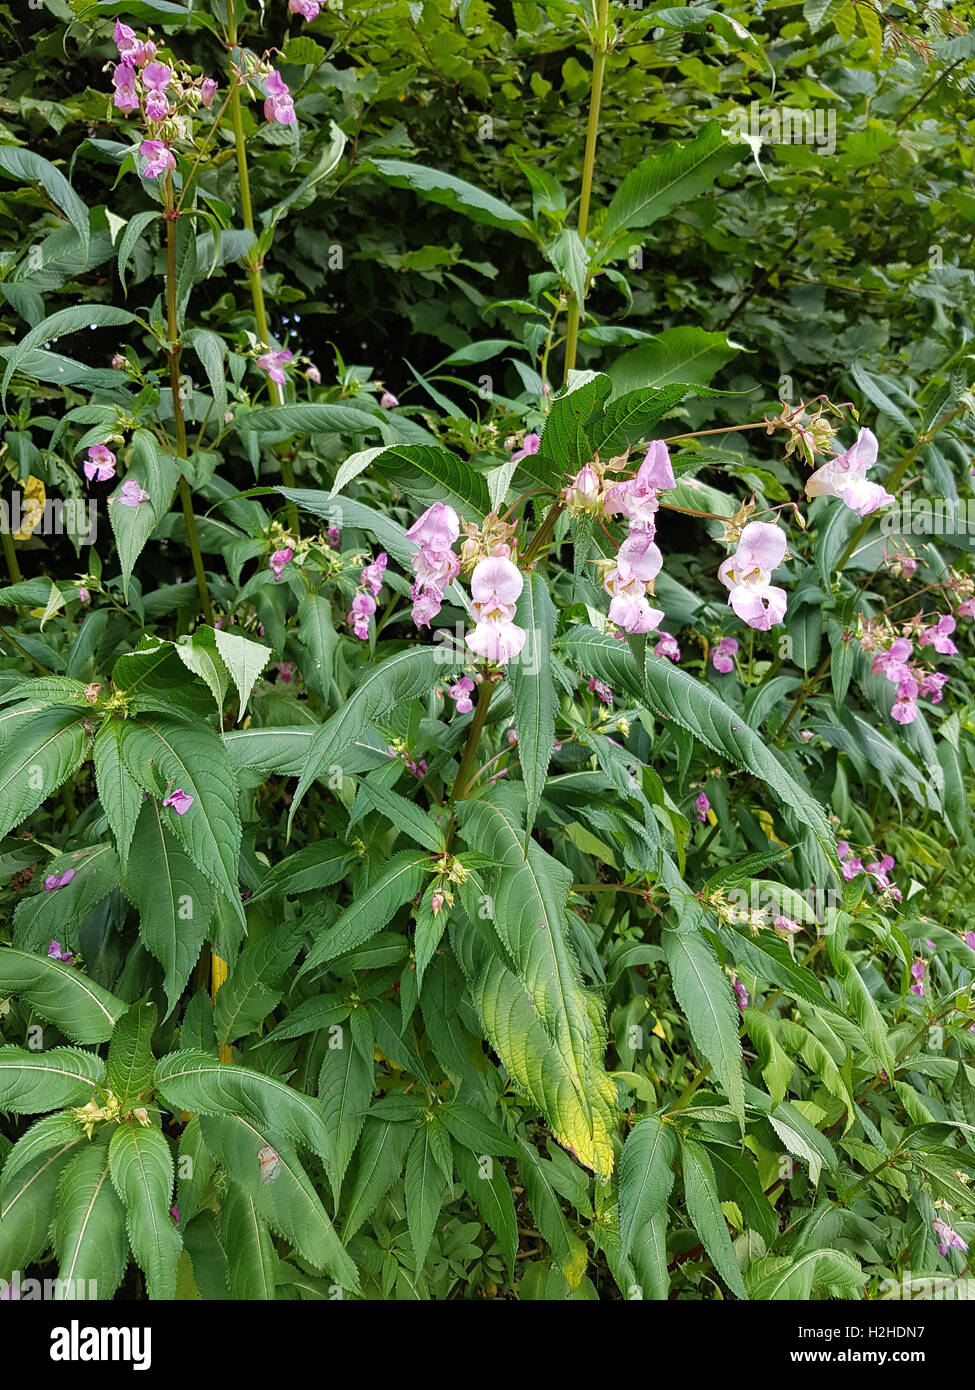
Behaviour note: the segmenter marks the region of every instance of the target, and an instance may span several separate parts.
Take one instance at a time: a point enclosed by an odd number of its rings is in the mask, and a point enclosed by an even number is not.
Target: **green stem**
[[[598,134],[599,118],[608,46],[609,12],[609,0],[599,0],[596,29],[592,39],[593,65],[592,79],[580,197],[577,231],[584,247],[586,242]],[[575,366],[582,309],[582,303],[574,297],[568,311],[565,353],[565,379]]]
[[[229,103],[241,196],[241,209],[245,227],[256,235],[247,159],[239,83],[233,82]],[[269,349],[271,345],[260,262],[251,260],[251,252],[245,261],[258,335],[261,343]],[[237,45],[237,20],[234,0],[227,0],[227,38],[231,49]],[[283,454],[280,458],[282,481],[286,487],[293,488],[296,483],[292,461]],[[289,527],[297,538],[299,532],[299,518],[296,504],[289,500],[287,504]],[[277,382],[269,381],[269,390],[273,404],[280,405],[285,401],[283,394]]]
[[[4,529],[2,533],[2,547],[11,584],[18,584],[23,580],[16,555],[15,544],[9,530]]]
[[[171,173],[167,174],[163,192],[163,198],[166,217],[166,238],[167,260],[166,287],[168,347],[167,352],[170,384],[176,433],[177,459],[181,466],[187,461],[187,433],[180,388],[179,360],[180,352],[177,305],[175,234],[175,214]],[[208,625],[214,626],[214,615],[208,590],[193,508],[192,493],[185,477],[181,471],[178,485],[203,615]]]

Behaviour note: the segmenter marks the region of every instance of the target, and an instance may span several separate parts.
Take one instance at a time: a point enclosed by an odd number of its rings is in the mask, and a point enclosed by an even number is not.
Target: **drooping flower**
[[[749,1001],[749,996],[747,991],[739,980],[733,981],[733,988],[738,1008],[742,1013],[748,1007]]]
[[[571,478],[568,485],[562,492],[562,497],[570,513],[576,515],[590,512],[599,504],[601,496],[601,481],[598,473],[592,464],[586,464]]]
[[[964,934],[964,940],[967,946],[973,951],[975,951],[975,931],[969,930]]]
[[[734,655],[740,646],[736,638],[730,637],[724,637],[711,649],[710,659],[715,670],[722,674],[729,674],[734,668]]]
[[[339,548],[341,543],[341,534],[338,526],[330,525],[326,531],[326,538],[329,545],[334,548]]]
[[[414,623],[418,626],[427,626],[440,610],[445,589],[460,572],[460,561],[451,548],[460,536],[460,525],[457,513],[447,504],[436,502],[421,515],[406,532],[407,537],[418,544],[411,561],[416,581],[412,589]]]
[[[140,153],[145,161],[142,172],[144,177],[148,179],[154,179],[176,169],[177,165],[176,159],[169,147],[165,142],[157,140],[144,140],[140,146]]]
[[[314,384],[320,385],[322,379],[320,369],[313,363],[309,363],[306,368],[306,378]]]
[[[908,673],[907,663],[910,659],[912,651],[911,642],[905,638],[897,638],[888,650],[878,652],[873,659],[872,668],[874,673],[883,675],[889,680],[896,684],[907,677]]]
[[[442,893],[434,891],[431,896],[430,904],[431,908],[431,914],[435,917],[439,914],[443,907],[444,903],[444,897]]]
[[[956,610],[956,616],[961,617],[970,618],[975,616],[975,598],[970,598],[962,602]]]
[[[528,633],[513,622],[517,601],[524,584],[522,573],[511,560],[501,556],[490,556],[478,562],[471,576],[472,610],[476,628],[466,636],[467,645],[485,660],[506,664],[521,652]]]
[[[931,646],[941,655],[954,656],[958,654],[958,648],[951,639],[950,635],[956,629],[956,619],[950,615],[943,615],[937,623],[921,632],[918,641],[920,646]]]
[[[277,670],[279,679],[284,683],[290,683],[294,675],[295,669],[295,663],[291,662],[282,662],[277,664]]]
[[[264,114],[266,120],[287,125],[296,123],[296,115],[289,88],[278,71],[272,71],[265,81],[265,91]]]
[[[539,435],[534,431],[526,434],[523,440],[521,449],[511,454],[512,461],[517,462],[526,456],[538,454],[541,440]]]
[[[878,448],[876,437],[869,429],[863,428],[859,432],[856,442],[846,451],[827,461],[808,478],[805,487],[807,497],[828,496],[836,497],[862,517],[895,500],[881,485],[866,481],[867,472],[877,460]]]
[[[969,1247],[962,1238],[950,1225],[940,1218],[935,1218],[932,1222],[938,1245],[939,1255],[946,1257],[950,1248],[957,1248],[968,1253]]]
[[[178,1224],[180,1220],[180,1213],[178,1205],[173,1204],[170,1209],[170,1213],[173,1218],[175,1223]]]
[[[929,698],[933,704],[941,703],[943,696],[943,688],[948,680],[948,676],[938,672],[930,672],[923,676],[919,685],[919,697],[924,698]]]
[[[128,114],[139,108],[139,100],[135,86],[136,69],[128,61],[116,65],[112,75],[114,90],[113,105],[124,114]]]
[[[44,886],[44,890],[48,892],[57,890],[67,885],[73,880],[76,871],[72,868],[69,868],[58,875],[50,875],[45,879]]]
[[[595,693],[601,702],[608,706],[612,706],[613,700],[613,694],[611,689],[607,684],[592,677],[589,678],[588,687],[591,692]]]
[[[166,119],[169,109],[165,89],[172,79],[172,70],[163,63],[151,62],[142,70],[142,81],[147,90],[146,99],[146,115],[150,120],[159,121]]]
[[[277,550],[270,556],[269,563],[269,567],[275,575],[275,582],[279,582],[283,572],[288,563],[292,560],[294,554],[293,549],[289,546]]]
[[[384,584],[383,574],[388,564],[388,555],[384,552],[380,552],[374,561],[366,565],[361,572],[360,581],[374,596],[378,596]]]
[[[130,508],[137,508],[149,499],[149,493],[134,479],[129,478],[122,485],[119,492],[118,500],[120,504]]]
[[[281,386],[285,385],[287,380],[284,370],[284,366],[293,360],[293,353],[288,348],[280,351],[271,351],[259,355],[256,361],[258,368],[266,373],[270,380]]]
[[[836,847],[842,873],[845,881],[850,881],[864,871],[861,857],[854,856],[848,842],[840,840]]]
[[[376,611],[377,607],[376,601],[371,593],[361,590],[353,598],[350,612],[347,616],[357,638],[365,641],[369,635],[369,620]]]
[[[924,996],[925,992],[924,981],[926,969],[926,961],[919,959],[912,964],[910,972],[914,982],[910,987],[912,993],[918,996]]]
[[[209,110],[218,89],[218,84],[216,80],[207,76],[201,83],[200,88],[200,97],[202,105]]]
[[[780,913],[773,919],[772,926],[774,931],[779,934],[785,936],[793,935],[799,932],[801,929],[800,925],[794,920],[785,915]]]
[[[181,789],[176,789],[162,801],[162,806],[172,808],[178,816],[183,816],[194,802],[195,798]]]
[[[650,606],[643,592],[643,586],[636,581],[625,584],[617,584],[615,591],[608,590],[609,575],[603,585],[612,595],[608,612],[609,620],[630,634],[645,634],[655,630],[664,617],[663,611]]]
[[[86,604],[91,601],[91,596],[90,592],[87,588],[82,586],[77,589],[77,598],[81,603]]]
[[[87,450],[88,457],[83,467],[84,475],[91,481],[105,482],[115,476],[117,459],[114,453],[105,445],[94,445]]]
[[[463,676],[452,685],[448,687],[447,693],[456,703],[456,712],[462,714],[471,712],[473,708],[473,703],[471,699],[471,694],[475,688],[475,683],[469,676]]]
[[[320,0],[289,0],[288,8],[290,13],[298,14],[308,22],[312,21],[318,16],[320,8]]]
[[[69,965],[73,963],[74,959],[73,953],[67,950],[62,950],[61,946],[56,940],[52,939],[47,953],[49,958],[60,961]]]
[[[648,451],[636,474],[632,478],[621,481],[607,491],[604,501],[604,511],[608,517],[620,512],[629,518],[652,528],[659,505],[656,494],[659,489],[672,488],[676,485],[667,447],[663,441],[657,440],[652,442]]]
[[[381,408],[385,410],[391,410],[399,405],[398,399],[389,389],[383,391],[380,401]]]
[[[772,572],[784,561],[786,549],[786,535],[778,526],[762,522],[750,522],[741,532],[736,551],[719,566],[718,577],[729,590],[729,602],[737,616],[753,628],[766,631],[784,620],[787,602],[786,591],[770,584]]]
[[[679,662],[681,654],[679,645],[672,635],[660,629],[659,635],[660,639],[653,648],[654,655],[667,658],[675,662]]]
[[[708,811],[710,810],[710,802],[703,790],[694,802],[698,820],[703,823],[707,820]]]

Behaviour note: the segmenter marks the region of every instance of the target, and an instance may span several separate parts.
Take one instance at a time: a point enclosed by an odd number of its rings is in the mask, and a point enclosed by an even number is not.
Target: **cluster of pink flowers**
[[[710,649],[710,659],[713,667],[719,674],[729,674],[734,668],[734,656],[739,648],[738,640],[732,637],[724,637]]]
[[[867,481],[866,474],[877,461],[878,441],[869,429],[864,428],[859,431],[858,438],[848,450],[826,461],[808,478],[805,487],[807,497],[830,496],[838,498],[848,507],[862,517],[895,500],[881,485]]]
[[[139,111],[149,127],[151,137],[141,142],[140,153],[144,161],[142,171],[144,177],[154,179],[177,169],[176,160],[171,149],[171,138],[158,138],[164,134],[172,135],[172,130],[161,131],[162,124],[171,120],[185,105],[194,108],[199,104],[210,108],[218,88],[217,81],[208,77],[193,79],[184,69],[178,76],[173,67],[156,60],[157,47],[150,39],[140,40],[133,29],[117,20],[113,37],[120,57],[112,72],[113,105],[124,115]]]
[[[784,620],[787,603],[786,591],[770,583],[773,571],[783,563],[786,552],[786,535],[777,525],[761,522],[750,522],[743,529],[738,540],[736,551],[719,566],[718,577],[729,591],[729,603],[738,617],[755,629],[766,631]]]
[[[460,560],[452,549],[460,534],[459,520],[453,507],[438,501],[422,514],[406,533],[408,538],[417,543],[418,548],[411,559],[415,580],[411,593],[413,604],[413,621],[418,626],[428,626],[441,609],[445,589],[460,572]]]
[[[863,873],[870,875],[876,882],[876,886],[900,903],[902,896],[900,890],[891,882],[890,871],[895,867],[895,860],[891,855],[885,854],[878,860],[864,865],[861,857],[854,855],[848,842],[839,840],[836,847],[844,880],[848,882]]]
[[[384,580],[383,575],[388,563],[388,555],[382,551],[374,561],[369,562],[362,570],[360,576],[360,586],[352,602],[351,609],[347,616],[356,637],[362,640],[368,639],[370,619],[377,609],[377,598],[383,586]]]
[[[464,675],[447,688],[447,695],[455,701],[456,713],[461,714],[470,713],[473,708],[473,702],[471,696],[475,688],[475,683],[471,677]]]
[[[658,628],[665,614],[649,605],[645,595],[662,568],[662,555],[655,541],[655,515],[658,509],[657,490],[676,486],[666,444],[654,440],[635,475],[611,486],[601,497],[602,509],[607,517],[620,513],[629,520],[629,534],[617,551],[616,562],[603,579],[603,589],[610,596],[609,619],[630,634],[648,633]],[[571,480],[567,493],[581,500],[593,495],[593,483],[585,468]]]
[[[872,664],[873,673],[882,675],[896,687],[896,696],[890,716],[902,725],[913,723],[918,715],[918,698],[928,698],[936,704],[941,702],[948,677],[912,660],[912,643],[907,637],[896,637],[887,648],[876,651]],[[954,619],[949,617],[921,633],[919,646],[934,645],[935,649],[949,655],[956,655],[957,649],[946,634],[954,629]],[[874,629],[869,627],[860,643],[868,652],[874,650],[878,644],[878,638]],[[946,631],[942,628],[942,624],[950,624]]]
[[[265,372],[271,381],[282,387],[286,384],[287,379],[283,367],[293,361],[293,353],[288,348],[280,351],[270,351],[263,353],[257,357],[256,364],[259,369]]]

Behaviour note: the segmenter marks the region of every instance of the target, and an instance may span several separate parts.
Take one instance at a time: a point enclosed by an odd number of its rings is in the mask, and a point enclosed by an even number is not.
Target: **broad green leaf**
[[[545,786],[554,744],[555,717],[559,702],[552,675],[551,654],[554,642],[557,618],[546,581],[542,574],[534,572],[529,575],[517,605],[515,622],[527,631],[527,639],[519,658],[510,664],[509,673],[514,703],[515,726],[518,734],[518,752],[527,798],[526,832],[530,834]]]
[[[453,1100],[442,1107],[438,1113],[442,1122],[456,1142],[478,1156],[486,1155],[518,1157],[518,1146],[505,1133],[494,1120],[465,1102]]]
[[[308,594],[301,599],[298,609],[298,637],[308,653],[309,660],[301,662],[301,673],[306,685],[323,699],[327,699],[333,671],[335,650],[338,644],[338,635],[332,622],[331,602],[320,594]]]
[[[720,1207],[715,1176],[707,1151],[694,1141],[686,1140],[683,1145],[684,1189],[688,1215],[716,1269],[733,1294],[744,1300],[748,1298],[726,1222]]]
[[[271,649],[236,634],[215,628],[214,637],[217,649],[231,675],[239,695],[239,705],[238,724],[243,719],[247,704],[257,679],[271,658]]]
[[[63,1110],[45,1116],[34,1122],[22,1137],[15,1143],[7,1156],[0,1173],[0,1211],[14,1190],[15,1179],[24,1169],[52,1151],[71,1147],[83,1137],[83,1131],[71,1111]]]
[[[125,1208],[125,1225],[134,1258],[146,1276],[147,1293],[150,1300],[172,1300],[175,1295],[177,1270],[182,1242],[170,1210],[173,1200],[174,1166],[169,1144],[160,1130],[131,1121],[117,1127],[110,1141],[108,1155],[112,1182]]]
[[[647,387],[662,388],[677,382],[703,386],[742,349],[722,332],[709,332],[697,327],[671,328],[617,356],[607,369],[616,395]]]
[[[730,982],[719,964],[713,948],[701,932],[664,930],[661,941],[670,972],[676,999],[687,1020],[695,1046],[703,1058],[709,1062],[722,1086],[733,1110],[741,1121],[744,1117],[744,1095],[741,1069],[742,1053],[739,1035],[740,1018]]]
[[[361,782],[358,794],[364,805],[379,811],[404,834],[433,853],[438,855],[444,852],[444,835],[430,813],[398,793],[387,787],[377,778],[366,778]]]
[[[325,1052],[318,1083],[318,1092],[330,1139],[330,1153],[325,1162],[336,1206],[344,1177],[361,1132],[364,1119],[372,1097],[374,1078],[372,1058],[367,1061],[353,1044],[350,1030],[342,1027],[329,1040],[329,1046]]]
[[[119,864],[112,845],[107,843],[91,845],[56,857],[47,863],[43,877],[35,877],[35,892],[21,897],[14,911],[14,944],[22,950],[35,955],[46,954],[52,938],[74,949],[80,948],[80,925],[114,890],[118,882]],[[71,879],[55,890],[47,891],[44,885],[49,878],[63,878],[73,873]]]
[[[806,1251],[797,1257],[773,1256],[755,1261],[748,1271],[747,1280],[751,1299],[764,1302],[784,1300],[792,1302],[808,1302],[815,1293],[838,1299],[861,1299],[868,1276],[849,1254],[831,1249]]]
[[[83,1139],[81,1128],[68,1117],[75,1135],[62,1138],[53,1151],[39,1150],[25,1163],[19,1164],[8,1180],[5,1166],[3,1187],[0,1191],[0,1280],[9,1280],[15,1270],[25,1270],[49,1249],[51,1225],[55,1215],[57,1186],[65,1167]],[[14,1156],[13,1152],[7,1160],[8,1168]],[[24,1138],[29,1138],[36,1126]]]
[[[135,316],[127,311],[104,304],[89,303],[71,306],[54,313],[35,326],[17,345],[9,355],[0,388],[0,404],[6,405],[6,392],[14,372],[19,370],[27,373],[31,351],[40,345],[48,346],[59,337],[69,333],[101,327],[116,327],[138,321]]]
[[[410,1125],[366,1116],[350,1193],[344,1214],[343,1233],[349,1240],[369,1217],[381,1199],[401,1174],[404,1162],[414,1131]]]
[[[15,737],[10,736],[9,730],[0,731],[0,831],[0,838],[17,826],[59,788],[78,767],[84,758],[87,744],[87,733],[84,716],[79,711],[51,708],[35,713],[20,723]]]
[[[338,840],[322,839],[280,860],[268,871],[250,900],[255,902],[274,894],[288,895],[314,892],[330,886],[342,879],[355,854]]]
[[[0,149],[0,170],[22,183],[29,182],[39,182],[52,201],[61,211],[80,238],[83,254],[87,255],[90,236],[88,209],[75,192],[67,178],[49,161],[31,150],[11,145],[2,145]]]
[[[128,1244],[125,1227],[125,1211],[110,1179],[108,1147],[105,1143],[93,1143],[73,1156],[61,1175],[52,1230],[53,1245],[59,1264],[58,1277],[63,1280],[83,1281],[96,1283],[98,1300],[110,1300],[122,1281],[128,1262]]]
[[[170,1012],[185,988],[199,955],[213,911],[214,893],[211,885],[164,823],[160,803],[151,797],[143,804],[132,842],[132,849],[123,881],[124,893],[140,914],[139,932],[143,943],[164,968],[164,987]]]
[[[330,926],[313,943],[296,978],[300,978],[308,972],[364,943],[386,926],[398,909],[413,898],[420,889],[430,865],[430,858],[412,849],[394,856],[374,880],[357,891],[353,901]]]
[[[225,1046],[252,1031],[279,1003],[282,992],[279,986],[303,943],[306,928],[301,921],[293,921],[267,931],[259,937],[251,936],[236,962],[231,976],[221,987],[214,1009],[214,1024],[219,1045]]]
[[[419,512],[438,501],[446,502],[455,508],[462,517],[480,522],[491,508],[486,479],[467,462],[445,448],[420,444],[406,444],[387,447],[369,461],[370,473],[383,475],[399,486],[410,500],[411,506]]]
[[[532,224],[515,210],[492,195],[453,175],[425,166],[398,160],[372,159],[359,164],[360,172],[375,174],[385,182],[401,188],[410,188],[421,195],[475,221],[525,237],[534,236]]]
[[[381,422],[377,416],[348,405],[325,403],[299,403],[261,408],[236,416],[235,427],[242,432],[254,433],[260,436],[271,435],[283,438],[293,434],[379,433]]]
[[[477,1211],[498,1240],[510,1278],[513,1274],[518,1248],[517,1218],[508,1176],[502,1164],[485,1152],[478,1154],[461,1144],[454,1147],[454,1160],[458,1175]]]
[[[602,231],[603,244],[608,244],[621,230],[647,227],[669,211],[675,204],[697,196],[711,187],[718,176],[741,157],[742,147],[729,142],[716,121],[709,121],[693,140],[683,145],[673,141],[631,169],[610,201]]]
[[[578,1286],[586,1271],[588,1256],[586,1245],[579,1237],[572,1222],[563,1210],[559,1189],[554,1178],[555,1166],[551,1160],[543,1158],[533,1146],[519,1136],[518,1141],[520,1153],[517,1165],[518,1174],[525,1191],[525,1196],[536,1228],[549,1247],[554,1260],[572,1290]]]
[[[640,1230],[667,1201],[674,1181],[674,1168],[678,1147],[674,1129],[654,1114],[639,1120],[626,1138],[619,1161],[619,1192],[621,1255],[625,1259]]]
[[[59,1047],[47,1052],[34,1052],[12,1045],[0,1047],[0,1110],[8,1110],[15,1114],[34,1114],[82,1104],[90,1098],[96,1084],[103,1083],[105,1076],[105,1064],[93,1053],[70,1047]]]
[[[43,1018],[53,1023],[75,1043],[98,1043],[109,1039],[116,1024],[126,1011],[127,1005],[81,973],[79,969],[47,956],[35,955],[9,947],[0,947],[0,995],[13,995],[27,1003]]]
[[[130,1007],[115,1029],[109,1049],[107,1063],[109,1088],[121,1103],[121,1112],[124,1117],[141,1100],[147,1099],[150,1094],[155,1064],[150,1042],[157,1023],[157,1008],[152,1002],[145,1002]]]
[[[416,1260],[417,1274],[422,1269],[443,1203],[448,1193],[448,1184],[435,1157],[430,1131],[433,1123],[424,1123],[415,1135],[407,1156],[405,1176],[405,1192],[407,1220]]]
[[[142,804],[142,788],[126,767],[121,754],[121,719],[107,717],[102,723],[94,743],[93,754],[98,798],[115,836],[120,860],[126,863]]]
[[[221,1244],[226,1253],[226,1275],[231,1298],[242,1301],[275,1301],[279,1262],[267,1224],[258,1210],[256,1199],[235,1182],[231,1182],[229,1190],[221,1202],[220,1219]]]
[[[156,1065],[155,1086],[171,1108],[209,1115],[242,1115],[257,1125],[310,1149],[324,1159],[330,1152],[329,1139],[320,1104],[276,1078],[241,1066],[222,1065],[206,1052],[186,1050],[171,1054]]]
[[[214,699],[222,728],[223,720],[223,709],[226,693],[230,685],[230,674],[222,657],[217,649],[214,629],[200,625],[192,634],[185,635],[174,642],[174,651],[189,671],[203,680]]]

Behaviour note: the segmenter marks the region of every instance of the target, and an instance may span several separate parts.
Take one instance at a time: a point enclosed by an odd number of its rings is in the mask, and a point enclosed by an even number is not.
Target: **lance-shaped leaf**
[[[404,1162],[414,1131],[410,1124],[366,1116],[350,1195],[345,1210],[343,1229],[346,1239],[350,1239],[372,1213],[381,1199],[401,1174]]]
[[[382,474],[399,486],[418,512],[438,501],[446,502],[468,520],[481,521],[490,509],[489,491],[485,477],[462,458],[443,447],[423,444],[405,444],[386,447],[369,460],[371,474]]]
[[[331,926],[324,931],[313,944],[308,953],[297,978],[364,943],[386,926],[399,908],[414,897],[421,887],[431,862],[430,857],[412,849],[396,855],[371,883],[358,889],[351,903]]]
[[[80,948],[80,925],[91,912],[111,894],[118,881],[119,864],[113,846],[107,842],[88,846],[57,857],[48,862],[43,878],[39,874],[34,881],[35,893],[22,895],[14,911],[14,944],[23,951],[46,954],[52,938],[67,948]],[[49,878],[64,880],[61,887],[48,892],[43,886]]]
[[[715,1176],[708,1153],[701,1145],[687,1140],[683,1146],[684,1189],[688,1215],[716,1269],[731,1291],[740,1299],[748,1298],[726,1222],[720,1206]]]
[[[9,355],[0,388],[0,404],[6,405],[6,392],[15,370],[30,372],[33,349],[41,345],[48,346],[58,338],[66,334],[103,326],[119,326],[137,321],[136,316],[125,310],[105,304],[88,303],[70,306],[54,313],[35,326],[17,345]]]
[[[372,1096],[374,1080],[374,1068],[371,1056],[368,1061],[353,1043],[350,1030],[337,1029],[324,1056],[319,1078],[318,1091],[330,1138],[330,1154],[326,1162],[326,1169],[331,1184],[336,1207],[345,1173],[359,1138]]]
[[[109,1088],[120,1101],[122,1116],[127,1115],[131,1108],[147,1097],[150,1091],[155,1065],[150,1042],[157,1023],[157,1008],[151,1001],[131,1006],[116,1028],[109,1049],[107,1063]]]
[[[120,860],[125,865],[142,804],[142,788],[126,767],[121,754],[120,733],[123,721],[116,718],[108,718],[103,721],[95,740],[93,750],[95,773],[99,801],[115,836]]]
[[[583,625],[572,629],[559,644],[563,656],[657,714],[670,719],[699,738],[707,746],[745,768],[769,787],[773,794],[811,830],[832,867],[837,864],[834,837],[822,808],[771,751],[764,740],[713,691],[666,659],[647,654],[645,673],[638,672],[631,653],[615,640]]]
[[[741,157],[743,147],[729,142],[716,120],[706,124],[694,140],[685,144],[669,143],[631,170],[617,190],[608,208],[602,234],[604,246],[622,230],[647,227],[669,211],[677,203],[697,196],[711,187],[718,175]]]
[[[674,1181],[674,1163],[677,1157],[678,1145],[674,1129],[654,1114],[637,1122],[626,1138],[619,1162],[619,1188],[621,1255],[626,1258],[638,1232],[667,1201]]]
[[[275,1136],[240,1116],[203,1116],[202,1130],[208,1148],[223,1165],[252,1201],[258,1214],[276,1234],[288,1241],[305,1261],[317,1270],[326,1270],[346,1289],[358,1291],[358,1274],[295,1151]],[[261,1160],[262,1150],[267,1158],[264,1164]],[[274,1151],[273,1158],[265,1152],[269,1149]]]
[[[332,767],[343,767],[353,751],[355,739],[376,720],[406,701],[429,694],[439,676],[438,653],[433,647],[414,647],[397,652],[378,665],[371,668],[344,705],[321,726],[312,739],[294,796],[288,822],[289,830],[298,806],[309,786]]]
[[[0,171],[21,182],[34,181],[39,182],[51,200],[60,210],[77,233],[81,243],[82,255],[87,257],[90,234],[88,209],[75,192],[65,175],[46,159],[30,150],[12,145],[0,146]]]
[[[554,744],[555,718],[558,700],[552,676],[551,656],[556,626],[556,613],[545,578],[538,572],[529,575],[517,605],[515,623],[528,631],[525,645],[517,660],[511,663],[509,670],[518,739],[518,752],[527,798],[526,831],[530,833],[544,789]]]
[[[60,1137],[52,1149],[38,1149],[29,1157],[13,1166],[13,1161],[24,1141],[20,1140],[8,1158],[0,1191],[0,1280],[9,1280],[14,1271],[25,1269],[49,1249],[51,1224],[54,1217],[57,1186],[62,1172],[84,1137],[82,1131],[72,1117],[60,1116],[74,1133]],[[34,1125],[26,1138],[39,1126]],[[56,1117],[46,1117],[42,1124]]]
[[[0,1174],[0,1210],[14,1189],[15,1180],[21,1171],[52,1151],[70,1147],[83,1136],[83,1131],[72,1112],[64,1110],[49,1114],[34,1122],[22,1137],[15,1143],[7,1156]]]
[[[281,998],[280,981],[298,953],[306,932],[303,922],[292,922],[268,931],[259,937],[251,936],[236,962],[230,979],[221,987],[214,1009],[214,1024],[219,1045],[228,1045],[255,1028],[276,1006]]]
[[[256,1124],[310,1149],[324,1159],[329,1153],[329,1139],[320,1104],[277,1078],[243,1067],[223,1065],[207,1053],[195,1050],[185,1050],[168,1055],[157,1064],[155,1075],[155,1087],[172,1109],[211,1115],[243,1116]]]
[[[35,1114],[83,1103],[90,1098],[95,1085],[105,1081],[105,1064],[93,1053],[70,1047],[55,1048],[48,1052],[34,1052],[11,1045],[0,1047],[0,1109],[17,1114]]]
[[[35,713],[23,721],[18,720],[15,735],[12,727],[0,730],[0,836],[5,836],[50,797],[77,768],[85,755],[87,737],[84,716],[76,710],[49,708]],[[8,712],[16,717],[17,710]]]
[[[58,1186],[56,1212],[52,1230],[53,1244],[59,1263],[59,1278],[65,1280],[94,1282],[99,1300],[110,1300],[122,1281],[128,1261],[128,1245],[125,1228],[125,1210],[111,1182],[107,1144],[95,1142],[75,1155],[64,1170]]]
[[[0,994],[17,997],[30,1005],[43,1018],[55,1024],[66,1036],[79,1043],[96,1043],[105,1041],[112,1036],[113,1029],[128,1007],[124,1002],[90,980],[76,968],[46,956],[34,955],[8,947],[0,947]]]
[[[172,1009],[185,987],[198,958],[212,914],[214,897],[213,888],[165,825],[159,802],[150,797],[143,805],[132,843],[132,849],[123,883],[124,893],[140,914],[140,938],[164,968],[164,984],[168,1005]]]
[[[421,195],[475,221],[525,237],[535,236],[531,222],[513,208],[481,189],[448,173],[425,166],[398,160],[374,159],[360,164],[360,172],[374,173],[386,182],[400,188],[409,188]]]
[[[233,680],[239,696],[239,706],[238,723],[243,719],[248,701],[258,678],[273,654],[270,648],[239,635],[215,628],[214,637],[217,650]]]
[[[146,1276],[148,1298],[169,1301],[175,1297],[177,1272],[182,1243],[170,1210],[173,1198],[174,1164],[168,1142],[159,1129],[131,1122],[119,1125],[112,1136],[108,1152],[109,1166],[113,1184],[125,1207],[125,1225],[134,1258]]]
[[[555,1165],[551,1160],[542,1157],[534,1147],[519,1137],[518,1141],[520,1153],[517,1166],[519,1175],[536,1228],[548,1245],[555,1261],[571,1289],[577,1288],[584,1274],[588,1260],[587,1246],[578,1236],[571,1221],[563,1210]]]
[[[503,1165],[482,1151],[480,1155],[460,1145],[454,1145],[454,1160],[458,1174],[479,1215],[498,1240],[510,1277],[514,1268],[518,1247],[517,1219],[509,1180]]]
[[[121,736],[122,755],[131,773],[150,794],[164,798],[177,789],[194,799],[181,815],[170,808],[167,828],[173,830],[193,862],[229,900],[240,921],[245,923],[237,881],[241,830],[237,804],[238,792],[236,778],[219,735],[212,729],[159,714],[125,722]]]
[[[416,1269],[419,1274],[426,1257],[441,1208],[448,1192],[448,1183],[437,1161],[430,1133],[432,1124],[424,1124],[416,1133],[407,1156],[405,1178],[405,1192],[407,1220],[416,1259]]]
[[[661,941],[670,971],[675,997],[687,1020],[695,1046],[712,1067],[736,1115],[744,1120],[744,1086],[741,1070],[742,1050],[739,1036],[740,1018],[730,982],[721,967],[712,946],[700,932],[664,930]]]
[[[267,1224],[258,1210],[256,1199],[233,1181],[221,1204],[220,1219],[221,1244],[226,1254],[226,1275],[231,1298],[243,1301],[270,1301],[275,1299],[279,1263]]]

